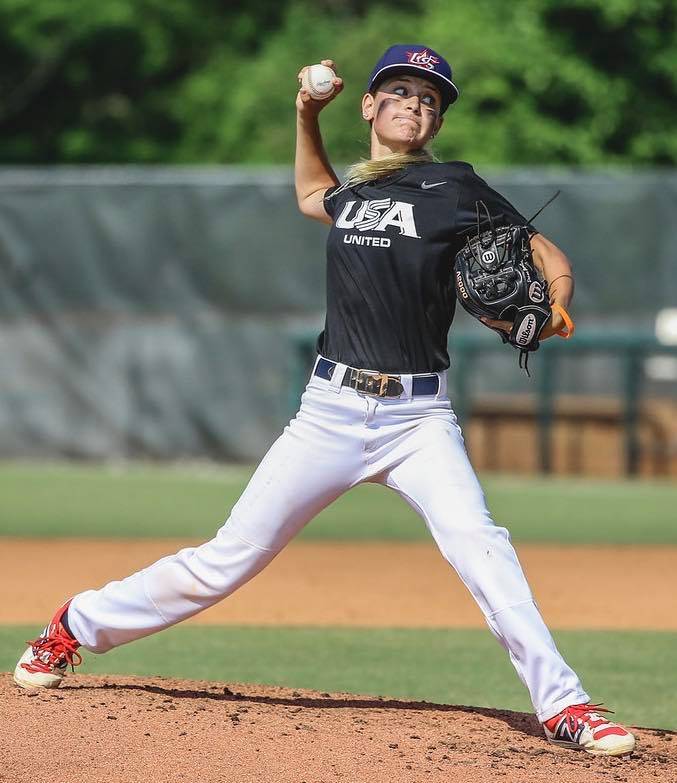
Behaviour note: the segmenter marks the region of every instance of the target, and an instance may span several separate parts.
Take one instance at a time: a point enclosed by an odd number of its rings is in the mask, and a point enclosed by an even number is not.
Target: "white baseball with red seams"
[[[302,75],[302,87],[306,89],[312,98],[316,100],[324,100],[328,98],[333,94],[335,89],[333,81],[336,76],[335,72],[330,68],[322,64],[317,64],[309,66],[305,69]]]
[[[507,650],[519,676],[527,686],[540,721],[553,717],[569,704],[589,701],[574,671],[563,661],[538,611],[506,529],[493,524],[482,491],[467,456],[461,434],[446,393],[446,373],[440,373],[437,394],[411,397],[413,375],[401,375],[404,392],[397,400],[369,397],[341,384],[347,367],[337,363],[330,381],[312,375],[303,397],[300,411],[269,450],[227,520],[211,541],[176,553],[127,578],[75,596],[68,611],[69,628],[85,648],[98,653],[167,628],[220,601],[261,571],[312,518],[347,490],[363,482],[379,483],[398,493],[423,518],[444,558],[451,564],[477,601],[492,632]]]

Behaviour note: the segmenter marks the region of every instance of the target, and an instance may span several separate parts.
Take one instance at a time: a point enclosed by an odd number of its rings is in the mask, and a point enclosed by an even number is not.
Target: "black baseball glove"
[[[534,264],[530,243],[532,232],[526,225],[507,225],[495,226],[484,202],[476,202],[477,212],[477,229],[466,237],[465,244],[455,257],[454,274],[457,297],[465,309],[475,317],[509,321],[514,323],[509,334],[499,329],[489,326],[500,335],[504,343],[509,343],[520,351],[519,364],[528,372],[528,355],[539,348],[539,336],[552,313],[545,283]],[[486,219],[481,221],[480,208],[486,213]]]

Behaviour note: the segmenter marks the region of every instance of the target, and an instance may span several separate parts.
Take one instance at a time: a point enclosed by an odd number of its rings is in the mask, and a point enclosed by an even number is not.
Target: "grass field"
[[[102,656],[87,655],[84,672],[147,674],[273,684],[421,699],[438,702],[530,710],[529,701],[506,656],[486,630],[382,630],[255,628],[182,626]],[[223,466],[115,466],[47,465],[0,463],[0,535],[39,537],[178,537],[212,538],[247,481],[252,468]],[[495,520],[509,528],[515,540],[569,544],[677,544],[677,486],[658,482],[621,482],[525,477],[483,476],[483,483]],[[677,729],[676,664],[677,633],[593,632],[558,632],[560,648],[591,690],[591,695],[617,709],[617,717],[633,724]],[[310,524],[301,537],[331,540],[416,540],[429,538],[424,525],[397,496],[380,487],[365,486],[349,492]],[[26,639],[35,635],[37,628],[0,626],[0,669],[11,671]]]
[[[48,537],[80,536],[89,537],[182,537],[210,538],[225,519],[248,479],[252,468],[220,466],[193,467],[41,465],[0,463],[0,535]],[[600,481],[566,478],[486,476],[481,478],[496,522],[509,528],[515,541],[570,543],[677,544],[677,486],[671,483]],[[356,540],[417,540],[429,537],[421,520],[391,491],[372,485],[354,489],[323,512],[301,535],[306,538]]]
[[[487,630],[383,630],[189,627],[181,626],[99,656],[86,653],[81,672],[172,676],[195,679],[259,683],[408,698],[445,703],[531,711],[530,702],[504,652]],[[615,711],[617,719],[635,725],[677,729],[677,693],[667,685],[666,675],[674,669],[674,655],[677,633],[594,632],[560,632],[555,634],[560,648],[590,690],[593,700],[603,701]],[[0,670],[12,670],[25,640],[35,633],[35,627],[0,627]]]

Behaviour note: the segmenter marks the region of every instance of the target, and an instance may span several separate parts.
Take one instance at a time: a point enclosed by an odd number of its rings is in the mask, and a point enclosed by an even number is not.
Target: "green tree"
[[[446,127],[435,142],[439,157],[467,159],[482,165],[521,164],[603,165],[608,164],[674,165],[677,161],[677,136],[673,131],[677,101],[677,0],[524,0],[504,4],[491,0],[425,0],[374,5],[363,0],[256,0],[246,5],[243,0],[108,0],[100,5],[71,0],[0,0],[0,119],[4,162],[111,162],[115,161],[289,163],[293,156],[295,76],[300,65],[334,57],[347,84],[344,92],[322,115],[323,132],[333,160],[347,162],[367,153],[367,130],[360,118],[359,101],[374,60],[394,41],[423,42],[444,53],[452,64],[462,98],[447,112]]]
[[[82,0],[0,0],[0,126],[3,136],[3,162],[101,162],[170,160],[187,129],[181,121],[199,119],[199,105],[187,114],[176,111],[176,95],[185,79],[205,66],[215,51],[227,51],[234,61],[243,50],[254,54],[284,12],[284,4],[273,0],[260,0],[248,4],[241,0],[108,0],[98,4]],[[226,56],[211,73],[216,88],[230,65]]]

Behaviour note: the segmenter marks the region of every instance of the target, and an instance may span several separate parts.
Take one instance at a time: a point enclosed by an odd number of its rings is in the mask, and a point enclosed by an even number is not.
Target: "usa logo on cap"
[[[431,70],[434,70],[436,65],[440,63],[440,58],[431,55],[427,49],[422,50],[424,51],[410,51],[406,52],[409,62],[415,65],[419,65]]]
[[[429,47],[417,44],[398,44],[390,47],[383,55],[377,63],[368,82],[367,91],[373,92],[380,82],[391,76],[404,73],[422,77],[427,79],[434,83],[440,91],[442,97],[441,114],[459,97],[459,91],[452,79],[452,71],[448,62],[438,53]]]

